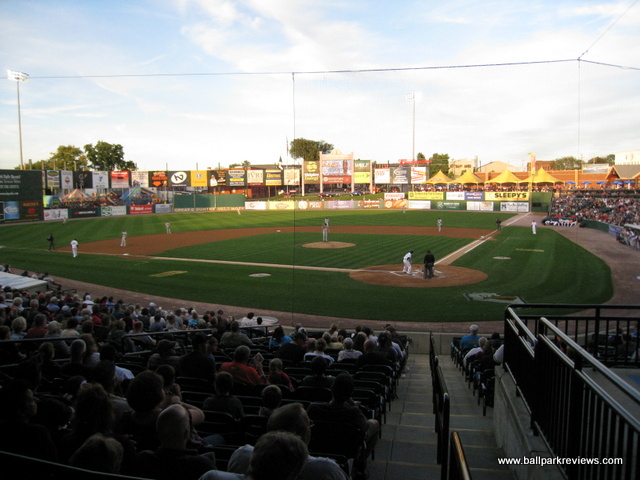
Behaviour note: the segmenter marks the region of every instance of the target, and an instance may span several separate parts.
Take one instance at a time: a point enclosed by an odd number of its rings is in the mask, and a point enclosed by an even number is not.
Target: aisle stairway
[[[409,361],[409,370],[401,380],[398,389],[399,398],[393,401],[391,409],[387,414],[387,421],[382,430],[382,437],[376,446],[375,460],[368,459],[369,480],[412,480],[439,479],[441,474],[440,465],[436,463],[437,438],[434,430],[435,418],[432,409],[432,389],[428,355],[419,355],[411,353]],[[514,480],[515,476],[509,469],[498,465],[497,458],[503,454],[496,446],[493,430],[492,409],[488,409],[486,417],[482,417],[482,407],[477,404],[477,397],[473,396],[460,372],[453,364],[448,355],[441,355],[439,359],[451,398],[451,430],[459,433],[471,472],[473,480]]]

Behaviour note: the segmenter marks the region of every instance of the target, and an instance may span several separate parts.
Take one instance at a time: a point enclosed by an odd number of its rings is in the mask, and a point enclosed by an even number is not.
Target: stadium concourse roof
[[[440,170],[428,180],[425,182],[428,184],[444,184],[451,183],[451,179],[442,172],[442,170]]]
[[[512,183],[517,184],[523,181],[514,174],[508,169],[506,169],[496,177],[490,180],[488,180],[484,183],[501,183],[499,184],[508,183]]]
[[[563,181],[553,176],[541,167],[536,173],[523,180],[520,180],[520,183],[562,183]]]
[[[484,181],[470,170],[466,170],[461,176],[451,181],[451,183],[462,184],[469,184],[473,183],[475,184],[484,183]]]

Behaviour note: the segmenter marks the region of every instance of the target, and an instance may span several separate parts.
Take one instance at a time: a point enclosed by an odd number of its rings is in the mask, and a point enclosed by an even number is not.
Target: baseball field
[[[492,213],[376,210],[294,211],[248,211],[115,217],[4,226],[0,229],[0,263],[11,265],[18,274],[24,270],[49,273],[55,278],[68,278],[121,289],[179,299],[260,309],[357,319],[427,322],[499,321],[508,303],[605,303],[614,293],[609,268],[603,261],[551,229],[539,228],[535,236],[528,227],[509,226],[512,214]],[[436,278],[425,280],[422,274],[422,260],[428,248],[436,255]],[[402,274],[402,258],[413,249],[413,275]],[[329,242],[322,242],[321,226],[325,218],[330,218]],[[79,243],[79,256],[72,259],[69,244],[74,237]],[[48,252],[46,238],[52,233],[55,238],[56,250]],[[128,232],[127,247],[119,246],[123,229]],[[495,219],[501,217],[503,229],[495,231]],[[171,223],[172,234],[164,233],[166,221]],[[438,217],[444,222],[441,232],[435,227]]]

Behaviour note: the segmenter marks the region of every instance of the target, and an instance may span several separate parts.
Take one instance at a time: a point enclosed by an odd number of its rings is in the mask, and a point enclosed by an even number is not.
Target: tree
[[[579,170],[584,162],[572,156],[568,156],[559,158],[551,162],[551,170]]]
[[[615,162],[615,154],[610,154],[604,157],[599,157],[601,156],[591,158],[587,163],[590,164],[606,164],[613,165]]]
[[[334,148],[332,144],[329,144],[323,141],[315,141],[302,138],[292,140],[289,151],[292,158],[296,159],[301,158],[305,161],[319,161],[319,153],[327,154],[331,152]]]
[[[430,161],[429,172],[430,176],[434,175],[441,170],[447,176],[449,172],[449,160],[450,158],[448,154],[441,154],[435,153],[431,156]]]
[[[126,170],[138,170],[134,162],[124,160],[124,153],[122,145],[118,144],[112,144],[102,141],[98,141],[95,146],[88,144],[83,147],[90,167],[95,170],[111,171]]]
[[[239,167],[243,169],[247,169],[250,168],[251,162],[247,160],[246,160],[241,163],[233,163],[229,165],[229,168],[237,168]]]
[[[421,152],[419,152],[416,156],[416,160],[419,162],[423,162],[427,160],[425,155]]]
[[[69,170],[80,170],[87,167],[87,157],[80,148],[70,145],[65,146],[59,146],[56,152],[52,154],[50,159],[58,169]]]

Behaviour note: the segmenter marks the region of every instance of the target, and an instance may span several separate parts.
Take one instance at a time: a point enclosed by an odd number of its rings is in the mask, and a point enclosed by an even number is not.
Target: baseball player
[[[437,221],[437,226],[439,233],[442,229],[442,225],[443,225],[442,219],[438,218]]]
[[[127,237],[128,235],[126,231],[124,230],[123,229],[122,234],[120,246],[122,247],[126,247]]]
[[[327,242],[328,240],[329,220],[328,218],[325,218],[322,228],[323,242]]]
[[[167,234],[171,234],[172,233],[171,230],[171,226],[170,222],[166,222],[165,224],[166,232]]]
[[[411,262],[413,251],[412,249],[411,251],[410,251],[404,256],[403,261],[404,266],[403,269],[403,273],[406,273],[407,275],[411,275],[412,271],[412,266]]]
[[[72,251],[73,256],[74,258],[77,257],[78,251],[78,241],[75,239],[73,239],[70,243]]]
[[[532,232],[534,235],[537,234],[537,223],[535,220],[531,222]]]

